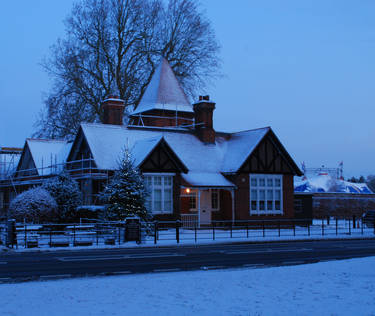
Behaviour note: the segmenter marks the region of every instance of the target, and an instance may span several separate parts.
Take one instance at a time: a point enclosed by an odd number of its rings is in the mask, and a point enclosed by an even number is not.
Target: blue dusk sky
[[[214,86],[200,93],[209,95],[217,103],[214,118],[215,130],[235,131],[271,126],[297,163],[305,162],[307,167],[318,167],[322,165],[336,167],[340,161],[344,161],[344,177],[375,174],[375,112],[374,108],[375,94],[374,84],[375,74],[375,1],[369,0],[354,1],[350,0],[278,0],[261,1],[239,0],[232,1],[202,0],[201,4],[210,20],[222,47],[221,55],[223,77],[217,80]],[[30,137],[38,112],[43,108],[42,95],[49,90],[50,80],[39,64],[57,38],[64,35],[64,19],[70,12],[73,0],[56,1],[44,0],[21,0],[17,1],[2,1],[0,13],[1,46],[0,53],[0,146],[22,146],[26,137]]]

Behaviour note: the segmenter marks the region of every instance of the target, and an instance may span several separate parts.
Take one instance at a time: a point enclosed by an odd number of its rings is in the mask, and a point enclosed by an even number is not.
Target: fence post
[[[118,243],[120,246],[121,240],[121,227],[119,222],[118,227]]]
[[[356,217],[357,216],[353,215],[353,229],[357,228],[356,227]]]
[[[28,247],[27,246],[27,226],[25,223],[24,228],[24,248]]]
[[[233,236],[233,222],[230,222],[230,238],[234,237]]]
[[[278,221],[278,234],[279,238],[281,235],[281,224],[279,219]]]
[[[249,236],[249,222],[247,222],[246,231],[247,229],[247,239]]]
[[[308,236],[310,236],[310,224],[309,222],[307,226],[308,228]]]
[[[96,227],[96,243],[97,247],[98,245],[99,235],[98,237],[99,231],[97,225],[95,225]]]
[[[336,235],[338,235],[338,219],[336,216]]]
[[[296,227],[294,220],[293,223],[293,235],[296,236],[296,228],[295,225]]]
[[[49,236],[50,242],[49,243],[51,248],[52,246],[52,228],[50,225],[49,230]]]
[[[322,236],[324,236],[324,221],[322,218],[322,228],[321,226],[322,230]]]
[[[262,224],[263,237],[265,237],[265,223],[263,219]]]
[[[212,225],[212,230],[213,236],[213,240],[215,240],[215,223],[213,220]]]
[[[330,216],[327,216],[327,226],[331,225],[330,224]]]
[[[195,244],[197,241],[197,224],[196,222],[194,227],[195,237]]]
[[[154,224],[154,244],[158,243],[157,242],[157,239],[158,225],[157,221],[155,221]]]
[[[180,240],[179,228],[180,226],[180,222],[178,219],[176,222],[176,240],[178,244]]]
[[[73,226],[73,246],[75,246],[76,240],[75,223]]]
[[[349,226],[348,224],[349,230],[349,235],[351,235],[351,222],[349,218]]]

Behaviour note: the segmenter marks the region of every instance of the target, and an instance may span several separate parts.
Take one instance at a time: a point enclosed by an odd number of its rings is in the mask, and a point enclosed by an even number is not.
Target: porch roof
[[[233,188],[236,186],[235,185],[226,179],[222,174],[218,173],[188,172],[190,173],[185,174],[181,174],[183,178],[190,186],[195,187],[210,187]]]

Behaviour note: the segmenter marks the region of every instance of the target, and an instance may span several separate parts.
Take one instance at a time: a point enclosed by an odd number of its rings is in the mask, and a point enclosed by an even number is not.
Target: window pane
[[[260,186],[264,187],[265,185],[265,178],[259,178],[259,186]]]
[[[267,210],[273,210],[273,201],[267,201]]]
[[[275,201],[275,210],[280,210],[280,201]]]
[[[257,210],[257,201],[253,201],[252,199],[251,204],[251,210]]]
[[[196,209],[196,195],[195,193],[191,193],[190,195],[189,208],[192,209]]]
[[[259,210],[265,210],[265,201],[259,201]]]
[[[265,190],[259,190],[259,199],[261,200],[265,200]]]
[[[251,186],[256,187],[257,185],[257,179],[255,178],[251,178]]]
[[[281,190],[275,190],[275,200],[281,200]]]
[[[153,211],[157,212],[161,212],[162,210],[162,198],[161,189],[154,189],[154,207]]]
[[[161,176],[155,176],[154,179],[154,185],[161,185]]]
[[[273,190],[267,190],[267,200],[273,200]]]
[[[267,181],[267,185],[268,187],[272,187],[273,185],[273,179],[272,178],[268,178]]]
[[[164,185],[167,186],[171,186],[172,184],[172,177],[168,176],[169,177],[164,177]]]
[[[276,187],[280,187],[281,185],[281,181],[278,177],[276,180],[275,178],[275,185]]]
[[[257,190],[253,190],[255,189],[251,190],[251,200],[257,200]]]

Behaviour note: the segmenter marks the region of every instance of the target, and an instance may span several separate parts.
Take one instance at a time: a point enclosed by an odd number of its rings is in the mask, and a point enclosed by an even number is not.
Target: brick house
[[[215,132],[213,116],[216,104],[210,100],[208,96],[201,96],[198,101],[191,105],[167,62],[163,60],[157,69],[138,107],[129,115],[127,124],[123,124],[124,105],[122,100],[112,96],[103,101],[104,124],[82,124],[66,158],[66,168],[79,182],[85,205],[99,204],[97,196],[117,167],[117,163],[124,148],[128,148],[132,153],[135,165],[141,170],[150,193],[147,203],[148,208],[156,218],[161,220],[178,219],[197,222],[202,225],[210,224],[212,220],[236,220],[288,218],[294,218],[293,177],[302,173],[270,127],[249,130],[233,133]]]

